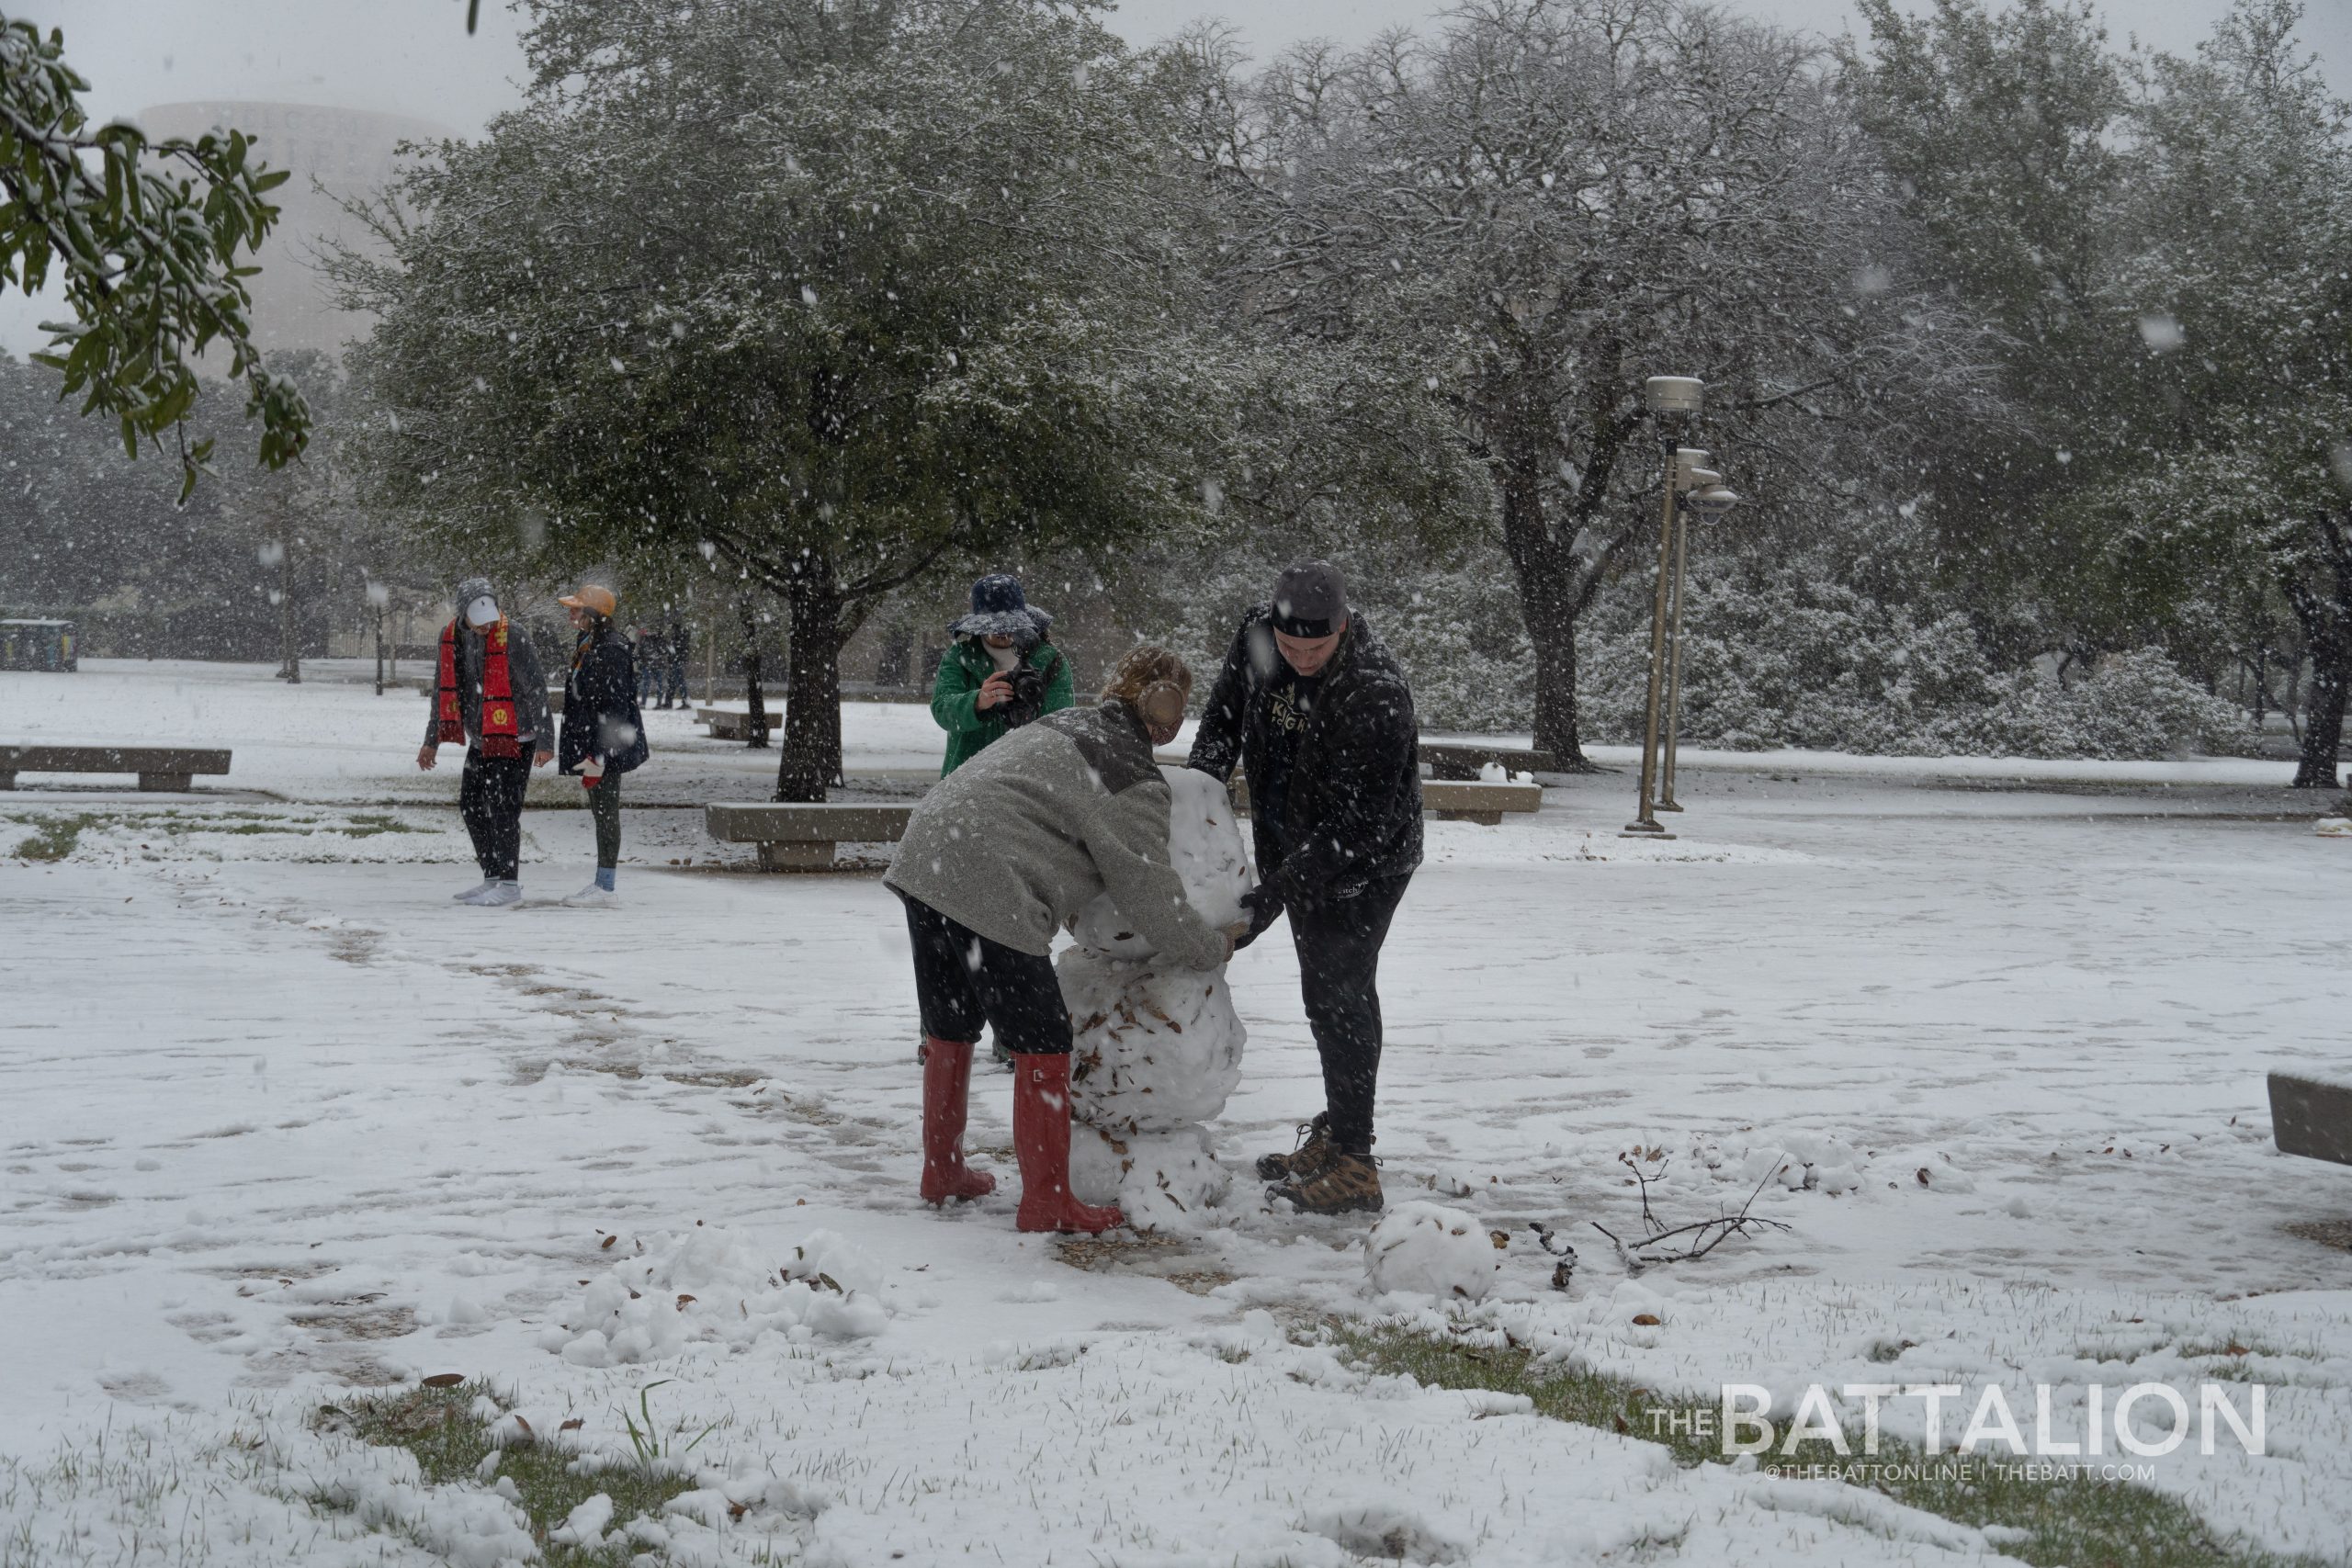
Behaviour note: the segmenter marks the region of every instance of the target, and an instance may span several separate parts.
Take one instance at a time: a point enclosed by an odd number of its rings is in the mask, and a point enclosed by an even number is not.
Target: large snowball
[[[1238,1082],[1246,1032],[1235,1011],[1224,973],[1159,968],[1148,960],[1128,960],[1077,947],[1065,952],[1056,964],[1060,989],[1073,1023],[1075,1054],[1072,1073],[1074,1119],[1119,1135],[1140,1131],[1167,1131],[1218,1117]]]
[[[1503,1255],[1476,1217],[1464,1211],[1425,1201],[1408,1201],[1386,1212],[1365,1239],[1367,1280],[1374,1292],[1413,1292],[1448,1300],[1482,1301],[1498,1280]]]
[[[1071,1190],[1083,1202],[1118,1204],[1131,1224],[1156,1228],[1183,1229],[1223,1201],[1230,1188],[1230,1176],[1216,1160],[1206,1130],[1194,1123],[1169,1132],[1129,1133],[1123,1136],[1079,1122],[1072,1127]]]
[[[1226,787],[1209,775],[1189,768],[1161,766],[1171,791],[1170,825],[1171,861],[1194,908],[1212,927],[1228,926],[1243,917],[1238,898],[1252,885],[1242,839]],[[1129,929],[1107,893],[1090,903],[1077,917],[1071,928],[1079,947],[1139,960],[1155,951]]]

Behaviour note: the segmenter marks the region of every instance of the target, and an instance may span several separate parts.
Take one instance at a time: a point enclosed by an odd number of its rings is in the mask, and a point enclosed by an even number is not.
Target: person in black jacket
[[[579,775],[588,794],[596,839],[597,866],[593,883],[561,901],[574,908],[616,908],[616,874],[620,845],[620,778],[644,761],[649,752],[639,705],[634,652],[626,636],[612,622],[616,597],[604,586],[584,583],[576,594],[560,599],[578,634],[566,689],[559,752],[560,771]]]
[[[1287,910],[1300,965],[1304,1005],[1323,1067],[1327,1108],[1308,1123],[1295,1153],[1262,1156],[1259,1174],[1277,1183],[1268,1192],[1304,1212],[1336,1213],[1381,1207],[1383,1199],[1370,1148],[1383,1025],[1376,988],[1378,960],[1391,919],[1423,852],[1417,728],[1409,687],[1399,666],[1361,617],[1350,615],[1341,573],[1328,562],[1310,560],[1283,572],[1271,603],[1245,615],[1200,721],[1188,765],[1227,781],[1239,763],[1248,778],[1260,883],[1248,900],[1252,941]]]

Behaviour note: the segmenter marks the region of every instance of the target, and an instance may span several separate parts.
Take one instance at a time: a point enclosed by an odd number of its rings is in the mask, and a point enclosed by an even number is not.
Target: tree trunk
[[[1498,469],[1504,542],[1517,579],[1523,620],[1534,658],[1533,749],[1550,753],[1564,771],[1589,771],[1591,766],[1582,751],[1577,687],[1576,625],[1583,604],[1578,603],[1577,558],[1544,516],[1535,444],[1530,441],[1507,441]]]
[[[1525,623],[1534,657],[1535,673],[1534,750],[1550,752],[1564,770],[1582,772],[1590,767],[1581,750],[1579,715],[1577,692],[1577,657],[1576,642],[1577,615],[1573,608],[1561,604],[1554,584],[1532,582],[1521,574],[1521,593]]]
[[[744,645],[742,663],[746,682],[749,715],[746,728],[746,746],[751,749],[764,749],[769,743],[770,727],[763,701],[762,660],[758,622],[751,598],[747,595],[739,602]]]
[[[2311,677],[2300,744],[2299,763],[2292,788],[2336,789],[2340,784],[2337,759],[2348,695],[2352,695],[2352,605],[2341,602],[2327,605],[2311,594],[2312,613],[2306,613],[2300,595],[2297,609],[2304,623],[2311,659]]]
[[[785,732],[775,798],[786,802],[818,802],[826,799],[828,784],[839,781],[842,773],[838,658],[842,637],[842,601],[830,560],[814,553],[800,559],[786,595],[789,615],[788,682]]]
[[[2335,789],[2340,785],[2337,759],[2347,701],[2352,694],[2352,554],[2344,531],[2331,520],[2320,520],[2313,527],[2328,563],[2307,577],[2298,574],[2286,581],[2287,595],[2303,632],[2312,670],[2293,787]]]
[[[294,589],[294,568],[293,540],[290,536],[281,536],[281,576],[279,598],[279,626],[281,647],[281,667],[277,676],[290,683],[300,683],[301,675]]]

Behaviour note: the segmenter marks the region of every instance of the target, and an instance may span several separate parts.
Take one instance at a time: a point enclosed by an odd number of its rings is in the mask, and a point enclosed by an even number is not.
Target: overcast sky
[[[185,100],[255,99],[320,104],[409,115],[470,135],[497,109],[516,101],[523,61],[503,0],[485,0],[481,32],[469,39],[463,30],[464,0],[11,0],[13,16],[65,29],[68,58],[91,83],[90,107],[101,117],[132,116],[151,105]],[[1415,23],[1440,8],[1440,0],[1126,0],[1109,19],[1132,42],[1151,42],[1203,16],[1222,16],[1238,25],[1252,50],[1261,54],[1305,37],[1359,42],[1385,28]],[[2105,6],[2116,37],[2135,34],[2150,47],[2187,53],[2227,8],[2227,0],[2131,0]],[[2309,0],[2301,36],[2320,53],[2338,91],[2352,94],[2352,6],[2345,0]],[[1836,36],[1852,25],[1849,0],[1732,0],[1732,7],[1795,28]],[[0,344],[17,354],[35,344],[41,305],[0,292]]]

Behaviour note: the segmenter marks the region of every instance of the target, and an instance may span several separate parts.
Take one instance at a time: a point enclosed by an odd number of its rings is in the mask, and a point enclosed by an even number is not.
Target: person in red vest
[[[552,761],[554,733],[544,675],[526,637],[517,634],[500,609],[488,580],[469,577],[457,589],[458,614],[441,631],[437,689],[417,763],[422,771],[435,769],[441,743],[467,744],[458,805],[484,878],[479,886],[453,897],[459,902],[486,908],[519,903],[520,815],[531,769]]]

